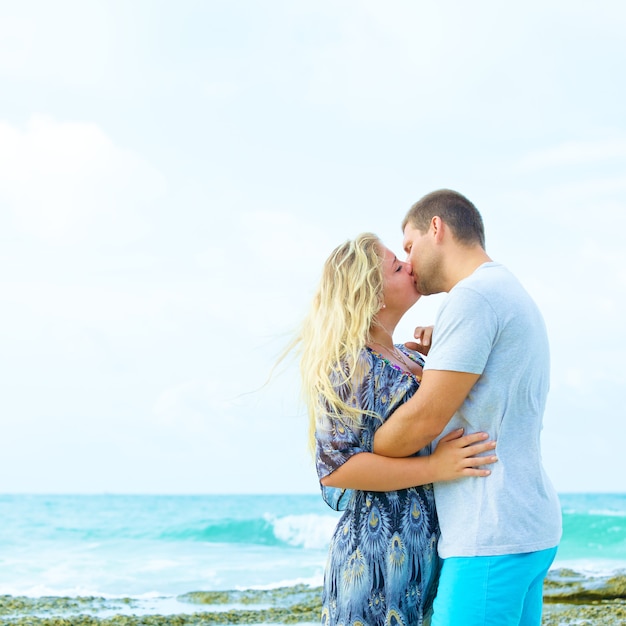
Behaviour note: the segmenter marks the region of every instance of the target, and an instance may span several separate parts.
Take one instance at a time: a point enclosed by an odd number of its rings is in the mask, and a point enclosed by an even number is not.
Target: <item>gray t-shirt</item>
[[[485,430],[497,443],[498,463],[488,466],[493,472],[489,477],[467,478],[435,484],[436,505],[442,532],[439,547],[440,557],[514,554],[542,550],[558,545],[561,535],[561,515],[558,497],[543,468],[540,447],[540,432],[549,384],[549,347],[543,318],[536,305],[515,277],[500,264],[488,261],[450,291],[437,316],[431,350],[424,369],[456,371],[481,375],[463,404],[450,421],[444,433],[463,426],[466,434]]]

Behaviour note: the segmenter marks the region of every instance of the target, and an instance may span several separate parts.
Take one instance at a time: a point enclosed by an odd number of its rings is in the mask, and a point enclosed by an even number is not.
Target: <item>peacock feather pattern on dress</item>
[[[322,487],[322,496],[333,509],[345,509],[331,540],[324,581],[322,620],[324,626],[356,625],[379,626],[421,626],[430,612],[435,593],[440,565],[436,550],[439,533],[432,484],[389,492],[369,492]],[[372,451],[374,431],[402,404],[414,394],[420,384],[415,377],[394,367],[379,354],[367,348],[363,350],[348,383],[339,374],[336,379],[339,395],[364,411],[359,427],[341,418],[329,406],[326,413],[318,416],[316,465],[320,479],[334,471],[355,454]],[[421,356],[401,346],[397,347],[418,363],[423,364]],[[348,365],[343,363],[340,372],[348,373]],[[430,446],[417,454],[430,454]]]

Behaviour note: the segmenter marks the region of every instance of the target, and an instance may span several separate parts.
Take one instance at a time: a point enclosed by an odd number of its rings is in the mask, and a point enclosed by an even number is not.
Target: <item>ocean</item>
[[[39,598],[50,596],[116,598],[133,598],[133,612],[182,613],[198,610],[196,606],[180,600],[182,595],[199,591],[264,590],[286,587],[321,585],[328,543],[340,514],[329,509],[317,495],[200,495],[196,496],[110,495],[0,495],[0,596]],[[560,496],[563,510],[564,536],[553,568],[568,568],[587,575],[607,575],[626,570],[626,494],[564,494]]]

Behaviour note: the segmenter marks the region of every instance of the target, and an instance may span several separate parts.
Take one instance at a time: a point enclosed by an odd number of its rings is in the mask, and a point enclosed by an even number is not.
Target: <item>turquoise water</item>
[[[0,594],[40,596],[49,595],[89,595],[145,597],[170,596],[198,590],[218,590],[291,585],[299,582],[320,584],[327,544],[338,516],[315,496],[0,496]]]
[[[327,507],[317,495],[221,496],[48,496],[4,495],[0,500],[0,594],[40,596],[49,595],[95,595],[109,597],[129,596],[138,598],[171,597],[191,591],[278,587],[302,583],[321,585],[328,541],[340,515]],[[565,565],[584,572],[603,573],[626,568],[626,494],[563,494],[561,500],[563,509],[564,535],[555,567]]]
[[[610,571],[615,568],[626,568],[626,494],[562,494],[560,497],[563,515],[563,537],[558,554],[558,560],[563,564],[568,564],[579,569],[588,569],[592,571]]]

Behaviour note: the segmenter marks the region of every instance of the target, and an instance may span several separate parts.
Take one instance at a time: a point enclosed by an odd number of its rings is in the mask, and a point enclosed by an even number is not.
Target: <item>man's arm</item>
[[[321,479],[321,484],[325,486],[366,491],[391,491],[434,482],[453,480],[467,476],[482,477],[489,475],[491,471],[483,468],[484,465],[494,463],[498,458],[494,455],[485,456],[481,454],[494,451],[496,443],[492,441],[486,441],[487,436],[484,432],[461,436],[460,429],[447,434],[441,439],[434,453],[430,455],[404,458],[392,458],[366,452],[356,453],[331,473]]]
[[[373,451],[377,454],[393,457],[404,457],[413,454],[439,436],[453,415],[463,402],[480,375],[471,373],[442,370],[425,370],[419,389],[410,400],[396,409],[383,425],[375,433]]]

